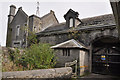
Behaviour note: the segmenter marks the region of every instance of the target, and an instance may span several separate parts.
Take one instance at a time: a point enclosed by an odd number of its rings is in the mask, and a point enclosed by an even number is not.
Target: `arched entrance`
[[[95,73],[101,74],[116,75],[120,75],[120,68],[119,70],[120,66],[120,40],[118,38],[112,37],[101,37],[103,38],[99,38],[95,40],[92,44],[92,72]]]

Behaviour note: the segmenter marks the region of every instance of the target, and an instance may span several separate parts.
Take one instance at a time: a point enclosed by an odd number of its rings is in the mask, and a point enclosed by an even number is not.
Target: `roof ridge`
[[[42,19],[52,13],[47,13],[47,14],[39,18],[41,18]]]
[[[25,14],[28,18],[28,16],[22,8],[23,7],[19,7],[18,10],[18,11],[21,10],[23,14]]]

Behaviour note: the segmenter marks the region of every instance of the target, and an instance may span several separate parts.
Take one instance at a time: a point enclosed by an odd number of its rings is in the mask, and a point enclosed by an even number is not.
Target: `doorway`
[[[120,75],[120,68],[119,70],[120,64],[120,41],[117,39],[112,37],[112,38],[110,37],[106,37],[108,38],[104,38],[98,39],[98,40],[94,42],[92,48],[93,46],[92,55],[92,72],[95,73],[100,74],[115,75]]]

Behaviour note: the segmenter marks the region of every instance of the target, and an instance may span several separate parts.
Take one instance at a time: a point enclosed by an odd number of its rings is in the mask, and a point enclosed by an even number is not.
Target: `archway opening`
[[[99,38],[95,40],[92,44],[92,72],[95,73],[101,74],[114,75],[120,75],[120,68],[119,70],[120,64],[120,40],[118,38],[112,37],[101,37],[103,38]]]

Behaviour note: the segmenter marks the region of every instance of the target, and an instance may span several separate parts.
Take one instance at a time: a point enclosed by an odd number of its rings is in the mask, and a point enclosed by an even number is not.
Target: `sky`
[[[50,12],[50,10],[53,10],[54,11],[57,18],[60,23],[63,22],[65,22],[65,20],[63,16],[65,15],[70,8],[79,13],[79,19],[80,19],[96,16],[107,14],[112,14],[112,11],[111,6],[109,0],[59,0],[61,1],[57,0],[30,0],[32,1],[24,0],[25,1],[21,0],[1,0],[0,3],[0,25],[1,23],[0,28],[0,43],[2,46],[6,46],[6,41],[7,27],[7,23],[9,11],[9,6],[13,4],[14,5],[15,5],[17,9],[15,10],[17,11],[19,7],[23,7],[22,8],[29,16],[33,14],[36,14],[37,6],[37,1],[39,1],[40,5],[39,4],[40,17],[41,17]]]

